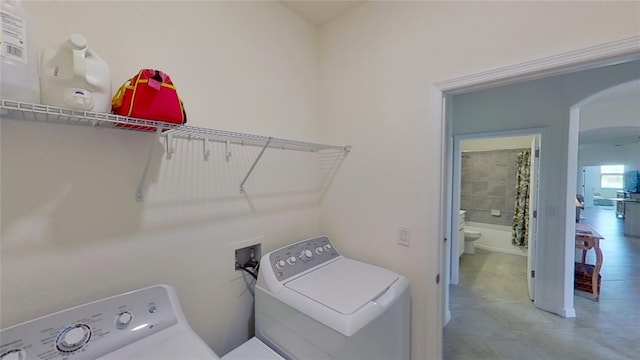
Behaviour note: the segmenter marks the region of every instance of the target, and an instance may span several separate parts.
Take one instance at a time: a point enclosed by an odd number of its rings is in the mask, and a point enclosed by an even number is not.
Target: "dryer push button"
[[[132,318],[132,316],[130,312],[125,311],[117,315],[116,320],[116,327],[119,329],[124,329],[128,327],[131,322]]]

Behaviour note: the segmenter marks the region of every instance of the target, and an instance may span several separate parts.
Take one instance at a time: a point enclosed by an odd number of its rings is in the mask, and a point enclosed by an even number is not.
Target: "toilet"
[[[474,241],[478,240],[482,235],[481,232],[472,230],[465,228],[464,231],[464,237],[465,241],[464,246],[464,253],[467,254],[475,254]]]

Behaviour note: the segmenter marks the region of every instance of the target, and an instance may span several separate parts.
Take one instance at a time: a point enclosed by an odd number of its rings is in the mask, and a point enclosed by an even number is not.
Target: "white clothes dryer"
[[[410,293],[408,280],[403,276],[383,268],[344,257],[338,253],[328,237],[322,236],[301,241],[270,252],[261,258],[259,275],[255,290],[256,336],[272,349],[288,359],[410,359]]]
[[[172,359],[213,360],[220,359],[191,328],[185,318],[174,288],[167,285],[156,285],[103,299],[61,311],[0,330],[0,360],[71,360],[88,359],[108,360],[141,359],[166,360]],[[230,353],[224,360],[243,359],[233,354],[243,353],[244,359],[283,359],[254,338]]]

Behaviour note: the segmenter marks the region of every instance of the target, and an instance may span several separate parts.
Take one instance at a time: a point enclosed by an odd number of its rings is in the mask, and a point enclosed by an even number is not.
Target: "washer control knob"
[[[301,258],[304,260],[309,260],[313,258],[313,252],[311,250],[307,249],[305,250],[303,250],[301,254]]]
[[[58,350],[65,352],[72,352],[77,350],[83,347],[89,340],[91,336],[91,331],[89,326],[83,324],[80,324],[64,329],[58,336],[56,343]]]
[[[132,318],[133,318],[130,312],[126,311],[117,315],[116,320],[116,327],[119,329],[124,329],[128,327],[131,322]]]
[[[287,261],[289,265],[293,265],[296,264],[297,260],[298,259],[294,256],[290,256],[287,260]]]
[[[321,255],[323,252],[323,248],[321,247],[317,247],[315,250],[315,252],[319,255]]]
[[[332,248],[331,244],[325,244],[323,248],[324,248],[324,250],[328,252],[328,250],[329,252]]]
[[[24,350],[22,349],[14,349],[0,355],[0,360],[26,360],[26,354]]]
[[[278,260],[276,263],[276,268],[281,269],[283,269],[286,265],[286,264],[285,260]]]

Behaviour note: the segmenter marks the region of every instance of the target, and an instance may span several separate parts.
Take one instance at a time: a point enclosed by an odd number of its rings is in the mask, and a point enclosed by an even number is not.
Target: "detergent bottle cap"
[[[69,39],[74,49],[79,50],[85,49],[87,46],[87,41],[85,37],[79,34],[72,34]]]

